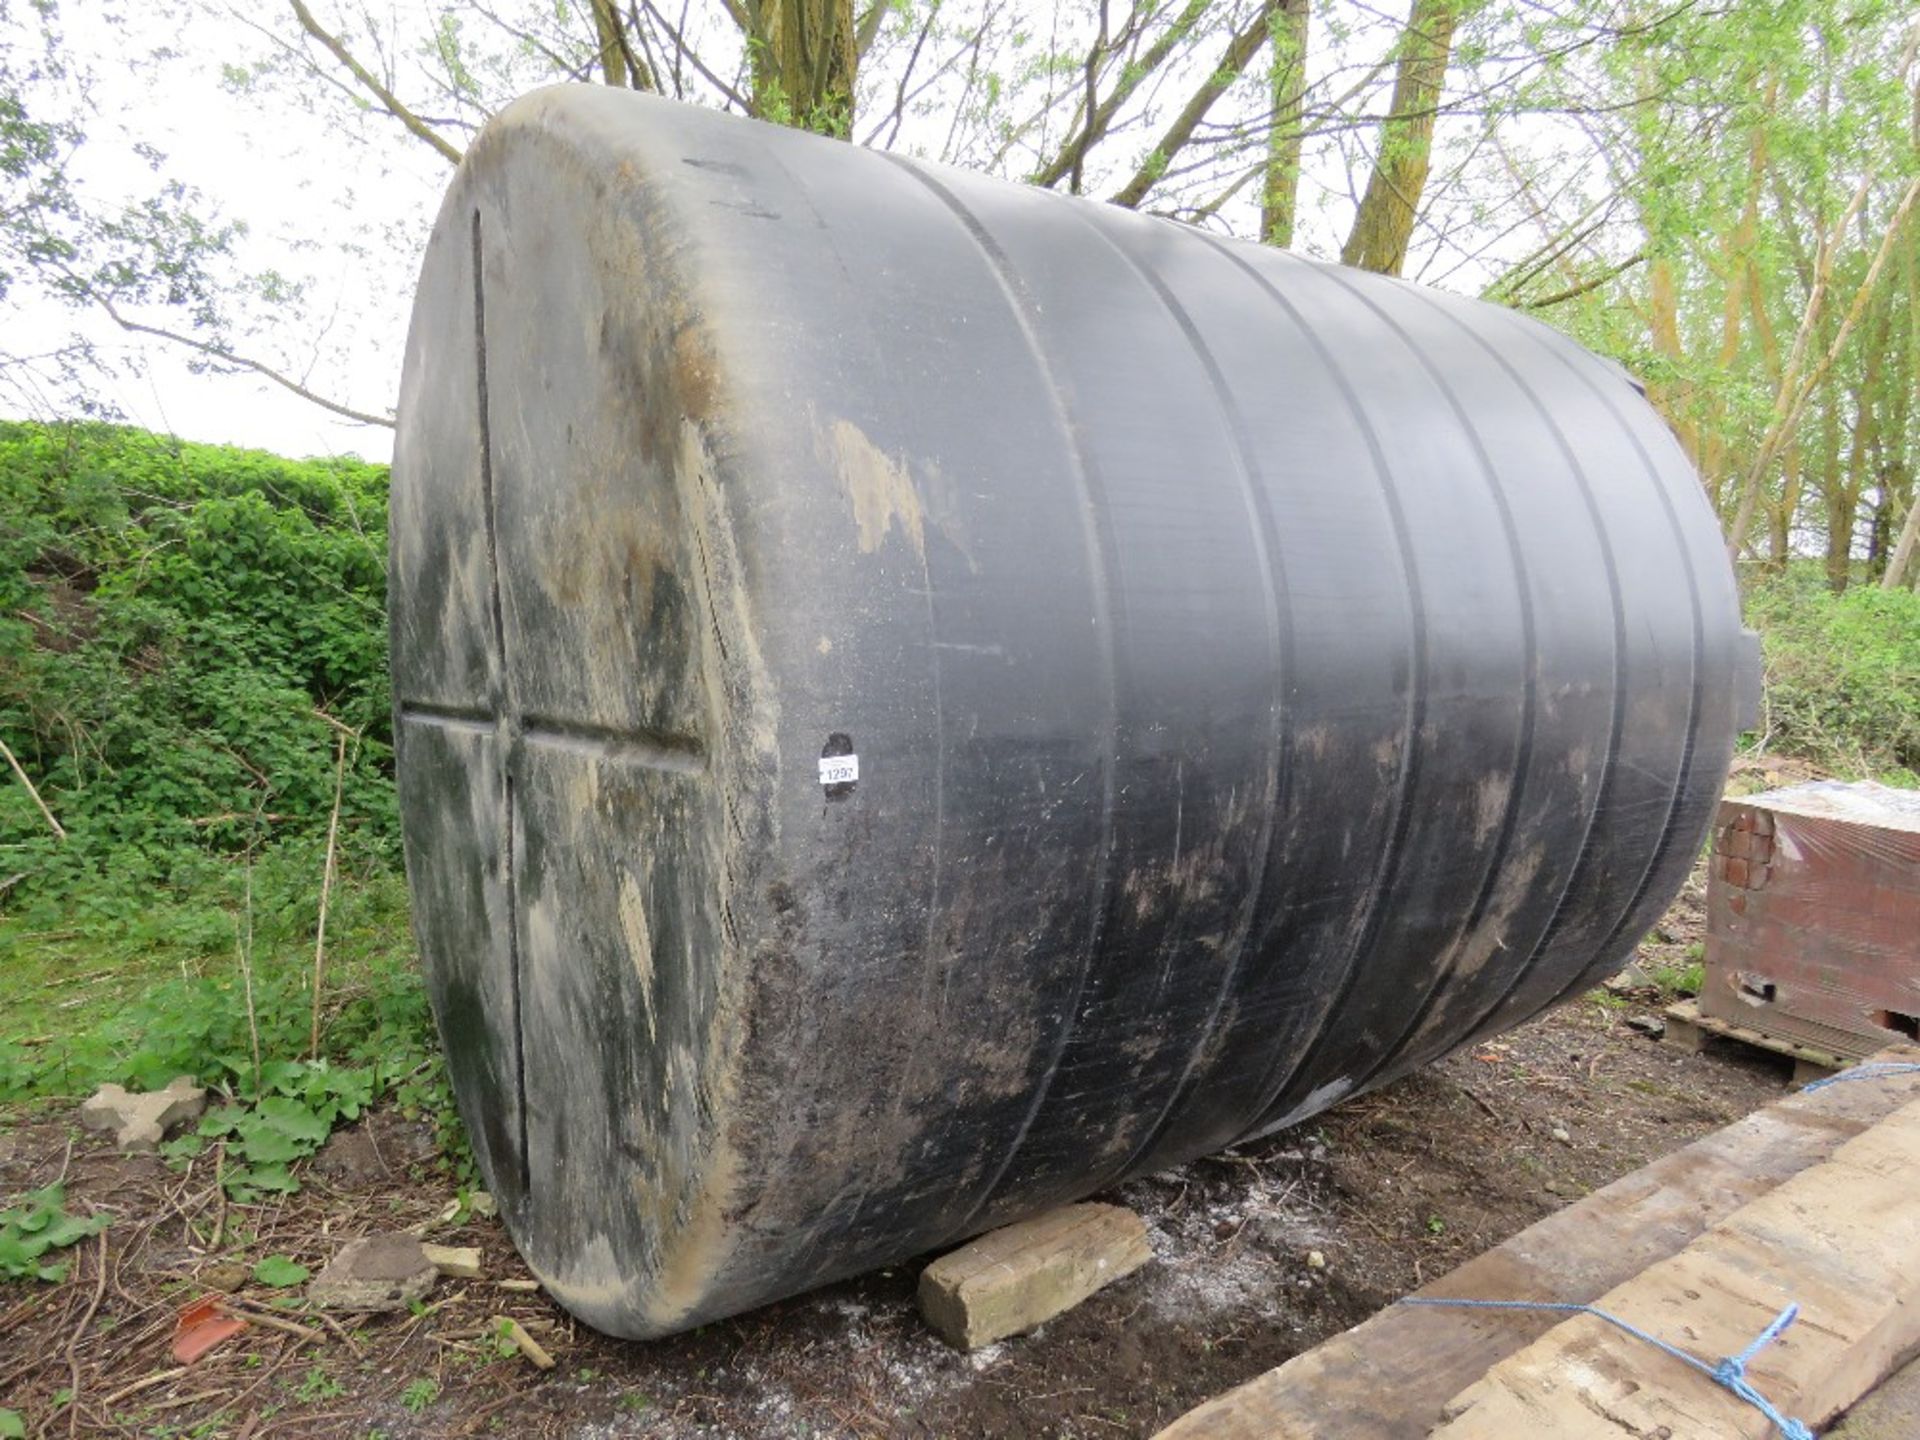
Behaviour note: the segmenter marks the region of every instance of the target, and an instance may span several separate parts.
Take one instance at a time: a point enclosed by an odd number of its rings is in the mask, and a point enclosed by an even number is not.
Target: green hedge
[[[320,834],[333,804],[336,731],[319,712],[360,733],[345,782],[342,831],[351,856],[390,861],[396,841],[384,611],[387,470],[353,460],[292,461],[255,451],[183,443],[134,429],[96,424],[0,423],[0,732],[69,834],[60,843],[15,778],[0,782],[0,874],[8,910],[103,892],[139,906],[159,887],[184,892],[231,868],[232,855]]]
[[[1747,621],[1762,634],[1767,680],[1762,730],[1769,749],[1801,755],[1847,775],[1877,774],[1896,783],[1915,785],[1920,771],[1920,593],[1859,583],[1838,596],[1829,592],[1821,566],[1809,563],[1750,578],[1746,590]]]

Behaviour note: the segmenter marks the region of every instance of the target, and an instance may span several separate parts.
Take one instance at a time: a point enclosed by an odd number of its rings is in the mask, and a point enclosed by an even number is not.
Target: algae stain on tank
[[[1758,670],[1714,523],[1674,442],[1626,376],[1526,317],[1080,201],[953,173],[697,108],[583,85],[533,94],[491,122],[462,161],[429,246],[408,343],[394,473],[391,580],[398,770],[415,923],[460,1105],[515,1242],[561,1304],[616,1335],[661,1336],[932,1247],[1311,1114],[1555,1001],[1625,954],[1677,887],[1707,825]]]

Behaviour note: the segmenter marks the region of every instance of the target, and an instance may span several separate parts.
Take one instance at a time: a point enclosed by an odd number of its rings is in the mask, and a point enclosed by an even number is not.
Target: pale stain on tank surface
[[[925,558],[924,507],[905,462],[880,450],[857,425],[843,419],[834,421],[821,439],[825,458],[834,466],[851,503],[861,552],[871,554],[878,550],[896,527],[921,558]]]
[[[618,900],[618,917],[629,958],[636,971],[650,1044],[657,1042],[657,1027],[653,996],[654,982],[652,943],[644,903],[638,882],[630,872],[621,876]]]
[[[1489,994],[1475,981],[1505,956],[1508,960],[1515,940],[1509,938],[1516,919],[1535,894],[1536,883],[1549,858],[1546,846],[1535,842],[1516,847],[1507,854],[1484,914],[1472,930],[1462,935],[1442,960],[1437,974],[1441,987],[1428,1014],[1416,1030],[1412,1042],[1415,1047],[1456,1031],[1464,1016],[1487,1004]]]
[[[1503,771],[1482,776],[1474,785],[1474,839],[1476,844],[1484,844],[1494,835],[1504,817],[1513,788],[1513,776]]]

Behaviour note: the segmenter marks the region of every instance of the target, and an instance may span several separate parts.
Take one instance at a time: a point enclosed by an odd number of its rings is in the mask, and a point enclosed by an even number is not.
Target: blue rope
[[[1920,1064],[1899,1062],[1879,1062],[1859,1065],[1803,1086],[1800,1093],[1809,1094],[1835,1084],[1847,1081],[1877,1079],[1903,1074],[1920,1073]]]
[[[1625,1320],[1590,1305],[1574,1303],[1483,1300],[1407,1296],[1398,1301],[1403,1305],[1591,1315],[1654,1347],[1699,1372],[1761,1412],[1785,1440],[1814,1440],[1812,1432],[1804,1423],[1781,1414],[1746,1378],[1746,1366],[1793,1323],[1800,1311],[1796,1302],[1788,1305],[1743,1351],[1711,1365]]]

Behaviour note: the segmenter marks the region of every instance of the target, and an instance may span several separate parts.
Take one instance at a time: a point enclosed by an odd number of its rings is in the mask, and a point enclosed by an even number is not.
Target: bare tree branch
[[[870,0],[868,8],[855,24],[854,45],[856,60],[864,60],[880,32],[889,7],[886,0]],[[929,7],[928,28],[930,28],[936,9]]]
[[[1283,0],[1263,0],[1248,24],[1232,36],[1224,56],[1165,132],[1132,177],[1111,197],[1113,203],[1129,208],[1137,207],[1165,171],[1167,164],[1184,148],[1199,123],[1226,90],[1235,82],[1270,36],[1272,19]]]
[[[626,88],[628,81],[627,53],[620,34],[620,22],[610,0],[588,0],[597,40],[596,58],[600,61],[606,84],[617,88]]]
[[[395,418],[362,411],[325,397],[263,362],[237,353],[217,344],[162,327],[131,319],[123,314],[109,298],[89,288],[82,292],[124,331],[163,339],[204,355],[220,363],[252,371],[300,397],[330,412],[363,424],[394,428]]]
[[[1147,78],[1161,68],[1178,44],[1188,36],[1209,11],[1209,0],[1188,0],[1179,14],[1154,42],[1139,61],[1124,68],[1112,91],[1095,105],[1076,133],[1063,143],[1059,152],[1032,176],[1032,183],[1049,188],[1084,164],[1087,152],[1105,136],[1119,110]]]
[[[451,163],[458,164],[462,153],[405,105],[352,55],[341,40],[321,27],[303,0],[290,0],[292,10],[304,30],[323,45],[388,112],[402,123],[408,131],[434,148]]]
[[[1647,257],[1644,249],[1580,282],[1543,297],[1519,301],[1519,308],[1530,310],[1544,309],[1579,297],[1601,287],[1629,269],[1644,262]]]
[[[673,44],[676,54],[685,58],[699,74],[744,112],[756,116],[758,111],[754,104],[735,87],[720,78],[687,43],[683,31],[666,18],[650,0],[642,0],[644,10],[665,32]],[[748,22],[744,8],[731,0],[728,9],[744,30]]]

